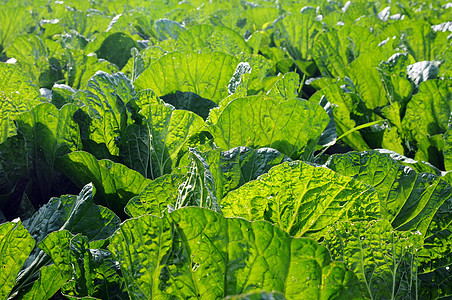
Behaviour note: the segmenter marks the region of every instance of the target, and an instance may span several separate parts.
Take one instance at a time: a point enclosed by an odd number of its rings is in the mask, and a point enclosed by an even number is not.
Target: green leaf
[[[407,139],[417,150],[415,157],[416,160],[428,161],[437,167],[444,170],[444,163],[441,158],[440,151],[436,145],[433,136],[440,134],[445,133],[448,128],[449,119],[452,108],[452,85],[445,80],[429,80],[420,84],[418,93],[413,96],[411,100],[407,105],[406,112],[402,124]]]
[[[138,76],[142,74],[143,71],[149,67],[152,62],[160,58],[167,53],[167,52],[158,46],[150,46],[140,51],[135,48],[131,48],[131,54],[132,56],[124,67],[121,71],[127,75],[133,83]]]
[[[54,264],[44,266],[44,263],[39,269],[39,278],[30,285],[19,291],[20,299],[40,299],[45,300],[50,298],[72,277],[72,270],[70,252],[70,240],[73,236],[69,231],[65,230],[50,232],[48,236],[39,243],[38,247],[44,251],[39,254],[37,259],[45,259],[46,262],[50,262],[50,258]]]
[[[171,251],[173,234],[171,225],[167,218],[161,219],[149,215],[145,215],[137,219],[130,219],[121,225],[121,230],[117,232],[111,239],[109,248],[119,261],[122,273],[127,284],[126,286],[130,299],[152,299],[159,298],[163,299],[168,298],[161,289],[165,283],[160,281],[160,276],[163,280],[167,274],[165,263]]]
[[[249,182],[236,190],[228,193],[221,203],[223,212],[225,216],[243,217],[249,220],[266,220],[274,223],[293,236],[298,237],[318,231],[340,220],[371,220],[380,217],[379,201],[374,189],[350,177],[343,176],[320,166],[314,166],[298,161],[282,163],[272,168],[267,174],[260,176],[257,180]]]
[[[22,33],[24,33],[35,23],[32,16],[31,11],[26,9],[22,6],[14,5],[14,7],[4,5],[4,6],[0,13],[0,18],[2,21],[0,25],[0,43],[2,50],[0,54],[2,54],[4,48],[6,51],[8,47],[14,39]]]
[[[277,98],[281,100],[286,100],[298,97],[298,90],[300,87],[300,79],[298,74],[294,72],[288,72],[281,77],[272,87],[267,93],[267,97],[268,96],[272,98]]]
[[[78,235],[70,240],[70,264],[73,269],[73,279],[65,284],[62,288],[62,293],[70,299],[80,299],[81,297],[91,299],[98,299],[117,298],[121,299],[127,297],[123,280],[119,275],[119,268],[114,260],[112,260],[112,255],[108,250],[94,249],[90,249],[87,238],[81,235]]]
[[[344,263],[348,269],[354,272],[360,281],[364,283],[367,291],[367,296],[373,299],[410,299],[416,297],[418,288],[417,270],[419,250],[422,246],[422,236],[418,234],[394,231],[389,222],[384,220],[366,222],[340,222],[333,224],[317,236],[323,240],[322,244],[328,248],[333,259]]]
[[[0,143],[3,143],[7,138],[16,134],[16,128],[14,121],[19,114],[30,110],[41,102],[39,99],[40,95],[38,87],[32,83],[30,77],[20,70],[17,66],[0,62],[0,76],[2,80],[0,83]]]
[[[201,25],[196,25],[187,30],[182,32],[177,39],[178,47],[183,51],[191,51],[212,52],[216,51],[234,55],[242,53],[251,53],[250,48],[242,37],[235,31],[229,28],[222,26],[213,26],[206,24],[199,24]]]
[[[352,152],[345,154],[334,154],[326,164],[326,166],[339,173],[347,176],[351,176],[375,188],[380,199],[381,217],[391,222],[397,230],[409,230],[414,231],[418,230],[425,235],[437,210],[445,200],[452,196],[452,191],[445,181],[441,180],[433,174],[424,173],[418,174],[414,171],[401,165],[387,154],[383,154],[373,151],[367,152]]]
[[[333,30],[319,35],[315,44],[312,50],[312,55],[319,69],[323,76],[332,77],[339,77],[344,78],[347,74],[346,67],[360,55],[376,49],[378,48],[376,39],[371,33],[368,28],[354,25],[345,26],[338,30],[339,31]]]
[[[202,153],[203,159],[207,162],[215,184],[216,195],[218,203],[221,203],[221,199],[230,191],[236,189],[246,183],[269,171],[274,166],[287,161],[291,161],[291,159],[275,149],[269,148],[251,149],[250,147],[238,147],[222,152],[218,148],[210,149],[198,148],[204,149]],[[185,162],[184,165],[189,165],[189,162]]]
[[[207,163],[205,159],[199,151],[190,147],[189,152],[190,168],[187,174],[187,178],[179,187],[179,191],[176,203],[174,209],[179,209],[186,206],[190,206],[201,207],[211,209],[221,214],[221,212],[216,195],[215,181]]]
[[[238,62],[235,57],[220,52],[202,53],[198,53],[194,52],[186,53],[175,52],[164,56],[155,62],[138,77],[134,83],[137,90],[148,89],[152,89],[159,96],[175,93],[177,91],[187,92],[192,92],[204,98],[209,99],[217,103],[222,99],[228,95],[227,86],[229,80],[233,74]]]
[[[147,154],[149,164],[147,176],[154,179],[165,174],[171,173],[174,168],[178,165],[178,159],[182,154],[188,150],[186,146],[190,138],[202,131],[206,125],[202,118],[191,112],[183,110],[175,110],[163,105],[147,105],[139,112],[145,118],[143,122],[147,129],[148,135],[146,137],[142,134],[142,140],[147,139],[145,143],[150,145],[147,153],[143,153],[142,157]]]
[[[311,86],[315,89],[318,90],[320,90],[336,83],[339,83],[340,78],[320,77],[313,77],[315,78],[310,78],[306,80],[305,84]]]
[[[175,211],[169,216],[159,218],[147,215],[126,221],[112,238],[110,248],[117,258],[128,286],[129,295],[132,299],[155,298],[167,299],[175,297],[188,298],[217,299],[225,296],[269,290],[284,293],[288,300],[316,296],[320,298],[338,296],[360,297],[360,287],[356,277],[341,264],[332,262],[327,249],[309,239],[294,239],[276,227],[266,222],[251,222],[238,218],[226,218],[210,210],[198,208],[184,208]]]
[[[289,72],[294,64],[293,60],[286,51],[279,47],[271,47],[272,44],[271,35],[272,34],[270,30],[264,31],[256,31],[247,39],[247,43],[252,49],[253,54],[259,54],[265,57],[272,62],[274,70],[272,70],[272,73],[277,73],[278,71],[284,74]]]
[[[234,147],[247,146],[254,148],[271,147],[292,158],[301,157],[306,160],[311,156],[319,137],[329,122],[329,117],[321,106],[299,99],[291,99],[283,101],[276,99],[259,96],[251,96],[244,98],[239,98],[232,101],[222,110],[215,125],[209,126],[209,130],[212,134],[217,145],[223,150],[228,150]]]
[[[116,141],[119,136],[124,132],[128,122],[128,118],[126,105],[132,98],[135,94],[134,89],[131,82],[123,73],[118,73],[111,75],[102,71],[98,71],[88,82],[86,99],[83,99],[87,107],[86,110],[91,118],[89,128],[81,128],[84,132],[86,131],[84,138],[89,139],[89,143],[104,144],[111,155],[119,155],[119,148]]]
[[[236,56],[241,62],[237,66],[236,70],[228,85],[228,92],[231,94],[234,90],[234,94],[230,97],[235,98],[247,95],[254,95],[267,90],[266,83],[268,81],[276,81],[276,76],[268,77],[272,71],[272,62],[261,55],[242,53]],[[230,88],[231,83],[235,80],[236,90]],[[241,66],[248,66],[238,73]],[[223,105],[223,100],[220,104]]]
[[[452,200],[452,188],[443,180],[432,174],[426,173],[417,174],[410,168],[406,167],[404,161],[394,159],[387,153],[379,153],[372,151],[363,153],[351,153],[332,156],[327,166],[342,174],[351,176],[375,187],[379,196],[382,209],[386,208],[387,212],[395,212],[386,215],[387,220],[392,222],[393,227],[399,231],[404,230],[419,233],[422,237],[424,246],[418,249],[419,294],[423,297],[437,297],[439,291],[451,293],[447,286],[450,278],[446,269],[452,265],[452,257],[450,253],[450,229],[452,222],[452,218],[449,213]]]
[[[1,202],[1,209],[5,211],[13,202],[12,195],[9,195],[17,189],[21,189],[20,184],[29,177],[30,167],[26,149],[25,140],[22,134],[19,133],[15,136],[10,137],[4,142],[0,144],[0,193],[7,199]],[[16,151],[11,151],[12,148]]]
[[[59,43],[49,39],[41,39],[38,35],[28,34],[26,35],[22,35],[15,39],[12,45],[8,49],[8,55],[15,58],[18,64],[40,87],[51,88],[56,81],[64,79],[63,72],[63,67],[60,63],[65,60],[60,55],[65,51]]]
[[[32,250],[35,244],[34,240],[25,228],[20,221],[16,223],[12,222],[5,223],[0,225],[0,245],[2,245],[0,249],[0,266],[1,270],[0,275],[0,297],[3,299],[7,299],[16,282],[16,277],[29,254]]]
[[[434,32],[430,23],[423,20],[407,20],[404,22],[397,22],[394,26],[398,29],[397,36],[402,36],[401,41],[417,62],[435,60],[437,56],[449,50],[450,46],[450,42],[448,40],[448,32]]]
[[[331,84],[323,88],[312,96],[309,100],[311,102],[320,104],[324,98],[333,105],[333,114],[336,131],[338,136],[341,136],[359,125],[364,121],[359,115],[363,113],[361,112],[362,104],[359,97],[355,92],[343,91],[338,84]],[[354,149],[359,150],[367,150],[369,147],[358,130],[343,137],[343,141]]]
[[[433,298],[440,297],[444,297],[452,295],[451,284],[451,278],[449,270],[452,266],[451,244],[452,220],[450,214],[450,210],[452,206],[452,201],[449,193],[449,198],[440,206],[432,220],[424,241],[424,247],[419,251],[420,262],[419,271],[420,293],[421,297]]]
[[[254,32],[254,30],[263,30],[268,29],[279,16],[279,8],[272,6],[256,6],[250,5],[241,13],[246,19],[247,26],[245,27],[252,28]]]
[[[150,157],[149,153],[151,148],[149,130],[147,126],[141,125],[132,124],[126,127],[125,133],[121,137],[119,148],[119,155],[122,163],[128,167],[134,170],[139,172],[145,178],[150,176],[149,163]]]
[[[355,2],[345,3],[340,12],[343,14],[342,18],[343,22],[347,24],[351,24],[356,25],[353,23],[358,23],[361,18],[368,19],[365,17],[369,17],[376,16],[376,8],[374,2],[365,2],[359,2]],[[374,18],[370,19],[373,20]]]
[[[53,264],[40,268],[40,272],[39,277],[27,290],[20,291],[20,295],[21,299],[39,300],[43,300],[50,299],[70,278],[70,274],[62,274],[61,270]]]
[[[325,111],[328,115],[330,120],[324,131],[322,133],[319,139],[317,144],[317,148],[322,148],[327,150],[329,146],[331,146],[335,144],[338,138],[337,134],[336,125],[334,118],[334,105],[328,101],[326,97],[322,96],[318,104],[323,107]],[[344,134],[340,136],[342,138],[349,134]]]
[[[89,241],[99,240],[108,238],[118,227],[120,220],[114,213],[105,207],[94,205],[92,200],[93,194],[93,186],[90,184],[84,187],[78,196],[70,195],[62,196],[59,198],[52,198],[48,203],[43,206],[29,219],[24,222],[25,226],[38,243],[40,248],[46,252],[36,250],[28,259],[24,270],[17,279],[17,284],[16,288],[19,289],[36,279],[34,277],[41,268],[49,263],[52,257],[54,262],[63,274],[68,271],[70,277],[71,267],[67,259],[68,254],[65,254],[65,249],[69,250],[69,246],[64,246],[63,241],[68,240],[74,234],[81,233],[87,237]],[[36,287],[32,287],[31,293],[47,288],[41,286],[40,283],[36,283]],[[65,283],[69,278],[54,281],[56,285]],[[45,272],[54,272],[52,269]],[[47,235],[55,235],[51,238]],[[63,239],[60,235],[67,237]],[[62,286],[60,285],[57,290]]]
[[[443,152],[444,157],[445,169],[447,171],[452,171],[452,128],[449,128],[444,135],[445,145]]]
[[[111,211],[104,207],[93,204],[93,186],[90,184],[84,187],[78,196],[72,195],[65,195],[58,198],[51,198],[48,203],[41,207],[31,218],[26,220],[24,224],[39,244],[49,233],[64,229],[69,231],[73,234],[81,233],[88,237],[89,241],[104,239],[110,236],[116,229],[120,222],[119,218]]]
[[[383,59],[382,53],[378,49],[361,55],[356,59],[347,67],[346,72],[353,82],[356,88],[357,92],[368,109],[373,110],[389,104],[389,99],[383,84],[378,69],[379,64]]]
[[[28,112],[22,114],[17,117],[17,121],[18,127],[25,140],[25,150],[29,164],[28,169],[32,171],[30,175],[34,173],[39,185],[39,193],[37,190],[33,196],[42,196],[37,203],[42,203],[47,200],[52,194],[52,190],[59,174],[55,170],[55,160],[69,152],[81,149],[81,139],[78,124],[74,121],[73,116],[79,108],[77,106],[69,104],[64,106],[59,110],[53,105],[49,103],[44,103],[35,107]]]
[[[393,102],[386,106],[381,109],[381,116],[385,118],[389,121],[388,128],[385,129],[381,143],[381,146],[389,150],[394,151],[398,153],[405,153],[405,150],[403,146],[402,134],[403,130],[402,129],[401,114],[403,110],[402,107],[403,103],[397,102]]]
[[[52,95],[51,103],[53,104],[59,109],[65,104],[74,102],[75,94],[76,96],[77,91],[73,89],[69,86],[64,84],[54,84],[51,91]]]
[[[120,32],[116,32],[108,36],[102,43],[100,47],[96,52],[98,58],[105,59],[114,64],[118,66],[119,70],[124,67],[131,56],[131,50],[133,47],[137,47],[136,43],[131,37],[124,33]]]
[[[396,53],[390,57],[387,61],[382,61],[379,65],[378,70],[383,81],[382,80],[388,98],[391,103],[396,102],[400,102],[401,107],[405,107],[406,103],[410,98],[412,94],[413,87],[411,83],[407,78],[407,67],[409,63],[413,61],[413,58],[407,54],[400,53]]]
[[[122,68],[122,72],[126,74],[130,78],[133,83],[139,75],[146,69],[144,57],[145,56],[141,54],[138,49],[134,47],[134,48],[131,49],[131,57],[128,61],[126,65]]]
[[[7,138],[16,134],[16,126],[14,123],[14,116],[17,115],[16,108],[15,110],[13,99],[7,96],[0,90],[0,143],[3,143]]]
[[[228,90],[229,94],[234,94],[234,96],[241,95],[246,95],[246,89],[243,85],[242,83],[242,79],[246,79],[245,74],[250,73],[251,73],[252,69],[249,63],[247,62],[240,62],[237,66],[237,67],[228,84]],[[225,101],[227,101],[225,100],[221,102],[220,103],[220,104]]]
[[[68,154],[58,159],[57,164],[58,169],[75,183],[80,188],[92,181],[96,189],[96,194],[95,198],[97,202],[108,207],[121,217],[125,217],[123,210],[129,199],[139,194],[151,180],[145,178],[137,172],[128,168],[124,165],[107,160],[97,160],[92,154],[82,151],[77,151]]]
[[[313,56],[312,52],[319,33],[322,33],[322,23],[318,20],[315,7],[305,7],[299,13],[287,15],[276,23],[275,39],[278,46],[286,48],[290,55],[301,70],[309,76],[311,76],[316,72],[315,63],[312,62]]]
[[[165,39],[171,38],[175,40],[177,40],[180,35],[187,30],[181,24],[175,21],[166,19],[160,19],[156,21],[155,22],[155,29],[157,33],[160,40],[167,40]]]
[[[66,84],[76,89],[86,89],[88,83],[92,76],[99,71],[107,72],[111,74],[118,71],[117,66],[103,59],[98,59],[96,55],[87,55],[81,51],[77,51],[73,50],[70,55],[71,59],[70,63],[68,64],[69,72],[67,73]]]
[[[432,173],[437,175],[438,176],[444,176],[443,172],[429,163],[424,161],[417,161],[407,157],[399,154],[393,151],[385,149],[376,149],[372,151],[375,151],[384,154],[388,154],[392,159],[396,161],[401,165],[407,166],[419,173]]]
[[[16,38],[11,45],[8,50],[8,56],[13,57],[17,60],[16,64],[18,64],[23,70],[27,70],[29,75],[36,81],[37,78],[34,76],[33,71],[39,72],[39,69],[35,70],[30,70],[27,66],[33,66],[36,62],[36,67],[44,67],[41,60],[39,61],[41,57],[44,58],[48,55],[48,50],[43,42],[40,37],[32,34],[25,34]]]
[[[166,103],[160,98],[155,94],[155,92],[149,89],[145,89],[138,92],[136,94],[126,105],[127,109],[132,113],[132,118],[135,122],[135,124],[142,124],[144,117],[138,113],[145,107],[149,105],[154,104],[165,105]],[[166,106],[173,108],[170,104]]]
[[[143,189],[139,195],[132,198],[125,207],[125,211],[130,217],[135,218],[147,214],[157,216],[163,216],[165,211],[168,209],[168,205],[174,206],[175,203],[179,194],[179,187],[182,183],[184,178],[181,174],[166,174],[152,181]]]
[[[221,187],[221,198],[223,198],[228,192],[236,189],[248,182],[256,179],[261,175],[267,173],[272,167],[290,160],[292,160],[277,150],[269,148],[252,149],[248,147],[237,147],[220,153],[219,161],[217,165],[219,169],[220,176],[219,180],[221,184],[216,182],[217,191],[220,185]],[[211,164],[210,167],[212,171],[216,165]]]
[[[106,30],[112,18],[107,17],[103,14],[99,13],[87,13],[87,10],[90,8],[91,4],[86,2],[78,2],[73,4],[74,9],[69,11],[64,8],[64,6],[56,6],[56,10],[61,14],[61,23],[70,28],[74,31],[78,32],[79,34],[87,37],[91,37],[97,33],[101,33]],[[53,14],[49,16],[49,17],[53,17]]]
[[[451,279],[449,270],[452,265],[451,245],[452,217],[450,213],[452,205],[452,188],[441,179],[436,190],[432,197],[438,196],[445,200],[436,204],[431,210],[434,215],[429,226],[425,236],[424,245],[419,254],[420,260],[420,265],[419,270],[420,276],[420,295],[428,297],[436,297],[440,295],[452,295],[452,291],[450,288]]]

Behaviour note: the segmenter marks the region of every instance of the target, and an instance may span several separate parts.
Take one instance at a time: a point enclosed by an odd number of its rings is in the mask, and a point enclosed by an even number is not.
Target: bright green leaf
[[[372,188],[350,177],[340,175],[323,167],[310,165],[299,161],[284,163],[273,168],[266,174],[253,181],[249,182],[236,190],[230,192],[221,202],[223,212],[225,216],[243,217],[249,220],[266,220],[276,224],[291,235],[298,237],[320,230],[340,220],[370,220],[380,217],[380,207],[378,198]]]
[[[360,298],[360,286],[355,276],[340,263],[331,262],[328,250],[309,239],[294,239],[276,227],[266,222],[251,222],[238,218],[226,218],[210,210],[198,208],[184,208],[175,211],[169,216],[158,218],[147,215],[126,221],[114,236],[109,247],[117,257],[129,288],[129,294],[132,299],[148,299],[155,298],[168,299],[172,297],[211,299],[221,298],[225,296],[269,290],[284,293],[287,299],[296,299],[314,296],[318,299],[348,295],[352,298]]]
[[[427,161],[439,168],[443,169],[444,162],[441,160],[440,151],[433,140],[434,135],[445,133],[448,128],[449,120],[452,109],[452,85],[447,80],[429,80],[420,84],[418,93],[413,96],[411,100],[407,105],[406,112],[402,124],[407,140],[417,148],[415,159],[420,160]]]
[[[242,53],[251,53],[250,48],[242,37],[235,31],[229,28],[221,26],[213,26],[206,24],[200,24],[192,27],[188,30],[181,33],[177,39],[178,47],[183,51],[192,51],[211,52],[216,51],[234,55]]]
[[[64,106],[59,110],[53,105],[49,103],[45,103],[37,106],[28,112],[22,114],[17,117],[18,128],[23,135],[25,140],[25,151],[28,156],[28,168],[35,172],[39,185],[40,190],[37,194],[41,196],[41,201],[47,201],[51,194],[52,189],[58,176],[55,169],[55,160],[69,152],[81,149],[81,139],[78,124],[74,121],[73,116],[79,107],[70,104]]]
[[[391,103],[396,102],[400,102],[401,107],[404,107],[412,94],[413,87],[411,83],[407,78],[407,67],[409,63],[413,61],[413,58],[407,54],[397,53],[390,57],[387,61],[382,61],[379,65],[378,71],[379,71],[388,98]]]
[[[0,225],[0,245],[2,245],[0,249],[0,266],[1,270],[0,275],[0,297],[3,299],[7,299],[9,294],[15,285],[17,275],[21,269],[23,264],[35,245],[35,241],[30,235],[20,221],[17,223],[11,222],[5,223]]]
[[[31,11],[22,6],[18,6],[10,7],[4,5],[0,13],[0,18],[2,21],[0,25],[0,43],[1,49],[0,54],[2,54],[3,50],[7,50],[8,47],[15,38],[22,33],[25,33],[34,22],[33,17]]]
[[[62,287],[65,282],[70,279],[70,275],[63,274],[60,269],[56,267],[57,266],[53,264],[40,268],[40,272],[39,277],[27,291],[21,291],[20,295],[21,299],[39,300],[43,300],[50,299]]]
[[[256,179],[261,175],[267,173],[272,167],[291,160],[291,159],[274,149],[268,148],[252,149],[248,147],[237,147],[221,153],[220,154],[218,165],[220,177],[218,180],[221,181],[221,185],[216,181],[217,191],[220,185],[221,187],[221,199],[230,191],[238,188],[248,182]],[[216,165],[211,165],[210,167],[212,171]]]
[[[174,209],[179,209],[186,206],[191,206],[207,208],[215,211],[221,214],[221,212],[216,195],[217,194],[215,184],[214,178],[206,161],[202,154],[197,150],[190,147],[189,152],[190,168],[187,174],[186,179],[180,186],[176,203]]]
[[[119,70],[124,67],[131,56],[131,49],[137,46],[135,41],[131,37],[124,33],[120,32],[116,32],[108,36],[102,43],[100,47],[96,52],[97,56],[101,59],[105,59],[114,64],[118,66]]]
[[[150,180],[145,178],[137,172],[128,168],[124,165],[107,160],[97,160],[92,154],[82,151],[76,151],[68,154],[58,159],[57,164],[58,169],[75,183],[80,188],[92,181],[96,189],[96,194],[95,199],[101,204],[107,206],[122,218],[124,215],[123,209],[129,200],[140,193]]]
[[[387,154],[381,154],[374,151],[368,152],[350,152],[346,154],[334,154],[326,164],[326,166],[339,173],[347,176],[351,176],[375,188],[380,199],[381,217],[392,223],[394,227],[400,230],[409,230],[414,231],[418,230],[425,235],[432,219],[436,212],[435,207],[440,207],[443,202],[451,195],[452,190],[446,183],[432,174],[425,173],[419,174],[409,168],[402,166]]]
[[[382,54],[377,50],[361,55],[357,58],[347,67],[346,72],[353,82],[356,88],[357,92],[368,109],[373,110],[376,108],[382,107],[389,104],[389,99],[383,84],[382,83],[382,79],[377,68],[382,58]]]
[[[217,103],[222,99],[228,95],[227,90],[227,85],[238,63],[235,57],[220,52],[202,53],[183,53],[175,52],[164,56],[155,62],[138,77],[134,83],[137,90],[148,89],[152,89],[159,96],[175,93],[176,91],[189,92],[193,92],[204,98],[209,99]]]
[[[252,96],[244,98],[239,98],[232,101],[222,110],[217,123],[209,127],[216,144],[223,150],[228,150],[234,147],[247,146],[254,148],[271,147],[292,158],[302,157],[307,160],[311,155],[318,139],[328,123],[330,119],[321,106],[299,99],[290,99],[281,102],[275,99],[259,96]]]
[[[175,110],[163,105],[147,105],[139,112],[145,118],[143,122],[147,129],[148,135],[144,137],[144,133],[141,140],[150,145],[147,152],[149,164],[147,176],[154,179],[165,174],[170,173],[177,166],[179,157],[188,150],[186,146],[191,137],[199,133],[206,126],[201,117],[191,112],[183,110]],[[143,133],[147,132],[144,129]]]
[[[286,48],[290,55],[294,60],[297,65],[302,71],[310,76],[314,74],[315,70],[315,63],[313,63],[313,48],[318,36],[322,31],[322,23],[318,20],[315,7],[304,7],[299,13],[289,14],[276,23],[275,37],[276,43],[280,44],[279,46]]]
[[[309,100],[311,102],[320,104],[322,102],[322,98],[325,97],[328,102],[332,103],[333,107],[333,113],[336,130],[338,136],[341,136],[348,132],[360,124],[363,120],[359,117],[360,111],[363,106],[358,95],[355,93],[342,90],[337,84],[331,84],[323,88],[312,96]],[[344,142],[356,150],[367,150],[369,147],[358,130],[343,137]]]
[[[89,81],[98,71],[106,72],[112,74],[118,71],[117,66],[103,59],[98,59],[96,55],[87,55],[81,51],[75,51],[75,50],[71,52],[71,62],[69,65],[69,72],[67,73],[66,84],[76,89],[86,89]]]
[[[373,299],[410,299],[416,296],[418,288],[417,283],[417,270],[419,250],[422,246],[422,239],[421,235],[408,232],[396,232],[387,220],[366,222],[340,222],[333,224],[318,236],[323,240],[322,244],[328,248],[334,260],[343,262],[352,271],[357,275],[361,282],[364,282],[367,292],[367,296]]]
[[[160,40],[164,40],[170,38],[177,40],[180,35],[185,31],[186,31],[186,28],[184,27],[179,23],[175,21],[166,19],[160,19],[156,21],[155,22],[155,29],[157,33]]]
[[[69,231],[64,230],[50,232],[37,246],[45,252],[40,252],[36,259],[36,261],[42,260],[40,264],[36,264],[36,268],[30,271],[39,272],[39,278],[30,285],[19,291],[20,299],[43,300],[51,298],[61,287],[66,282],[71,278],[72,272],[72,268],[70,262],[70,240],[73,236]],[[43,260],[47,263],[51,260],[53,260],[53,264],[44,266]]]
[[[18,114],[29,111],[30,110],[41,102],[39,99],[40,93],[38,87],[33,84],[29,76],[22,72],[17,66],[0,62],[0,77],[3,79],[0,83],[0,143],[4,142],[8,136],[12,136],[16,134],[16,127],[13,121],[15,120]]]
[[[300,86],[300,79],[298,73],[290,72],[283,75],[272,87],[267,93],[266,95],[272,98],[278,98],[282,100],[287,100],[292,98],[296,98],[298,95],[298,90]]]
[[[157,216],[163,216],[164,212],[168,210],[168,205],[174,206],[175,203],[179,194],[179,187],[182,183],[184,178],[182,175],[173,173],[164,175],[150,182],[142,191],[139,195],[134,197],[130,200],[125,208],[125,212],[131,217],[135,218],[147,214]]]
[[[165,267],[165,262],[168,258],[172,245],[172,227],[170,223],[166,218],[162,219],[148,215],[145,215],[137,219],[131,219],[125,222],[112,238],[109,248],[117,258],[120,264],[122,273],[127,284],[126,288],[131,299],[152,299],[159,298],[163,299],[168,298],[160,288],[164,283],[164,279],[167,275],[167,270]],[[161,275],[163,280],[160,280]]]
[[[378,48],[376,39],[367,28],[352,25],[350,26],[343,26],[339,31],[333,30],[319,35],[315,44],[312,50],[312,55],[322,75],[329,77],[340,77],[342,78],[347,75],[346,67],[362,54],[369,52]]]
[[[443,152],[444,157],[445,169],[447,171],[452,171],[452,128],[449,128],[444,135],[445,142],[445,146]]]
[[[104,144],[111,155],[119,155],[119,149],[116,139],[124,132],[128,122],[128,118],[126,104],[131,100],[135,93],[131,82],[124,74],[118,73],[111,75],[99,70],[89,81],[87,88],[87,95],[84,101],[87,107],[86,109],[91,119],[88,128],[82,128],[83,132],[88,131],[85,135],[89,138],[91,143]]]

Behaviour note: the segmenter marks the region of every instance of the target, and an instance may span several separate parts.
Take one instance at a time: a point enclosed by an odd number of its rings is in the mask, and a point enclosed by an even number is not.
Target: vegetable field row
[[[452,1],[381,0],[288,0],[224,1],[125,0],[0,1],[0,262],[0,299],[428,299],[452,298],[452,23]]]

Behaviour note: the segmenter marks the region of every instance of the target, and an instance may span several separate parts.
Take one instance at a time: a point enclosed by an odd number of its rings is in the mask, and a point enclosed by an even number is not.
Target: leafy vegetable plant
[[[44,3],[34,0],[25,2],[3,1],[0,16],[0,262],[0,299],[441,299],[452,298],[452,165],[451,4],[444,1],[385,0],[217,1],[134,0],[104,1],[67,0]]]

